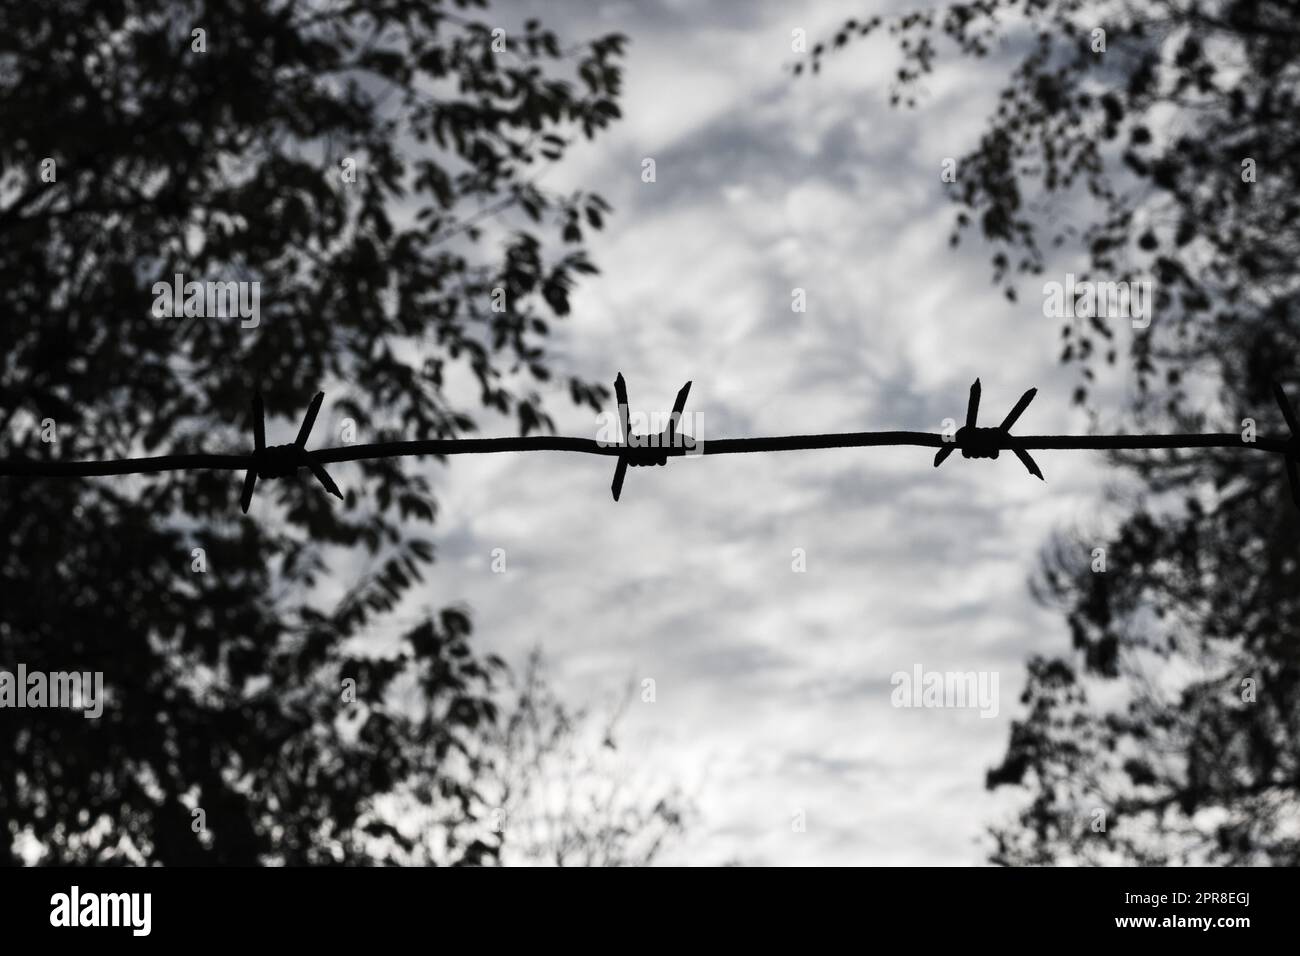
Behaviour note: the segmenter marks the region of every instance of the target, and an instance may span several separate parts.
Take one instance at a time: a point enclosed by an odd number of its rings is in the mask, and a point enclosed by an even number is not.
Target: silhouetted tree
[[[401,864],[465,862],[511,866],[648,866],[684,831],[695,809],[680,787],[635,764],[624,751],[622,723],[635,691],[630,683],[613,707],[564,704],[549,680],[541,648],[534,649],[518,670],[491,656],[485,664],[494,692],[480,703],[487,717],[470,732],[457,735],[450,747],[428,754],[418,773],[409,774],[382,796],[383,813],[368,813],[359,824],[365,856]],[[416,630],[428,637],[439,633],[439,624],[430,620]],[[472,860],[465,857],[466,845],[479,848]],[[472,788],[459,785],[460,780],[473,780]]]
[[[496,804],[493,809],[503,862],[556,866],[644,866],[652,864],[670,841],[682,833],[693,807],[678,787],[669,786],[637,769],[619,749],[620,727],[637,689],[630,683],[614,706],[603,711],[565,705],[548,683],[540,648],[530,655],[521,673],[512,678],[513,703],[488,735],[490,770],[481,790],[485,799]]]
[[[265,395],[270,444],[290,441],[310,397],[321,388],[362,440],[463,435],[475,421],[443,393],[450,375],[476,382],[484,408],[513,416],[523,432],[551,426],[536,387],[553,373],[544,345],[551,319],[565,316],[575,275],[595,271],[584,251],[585,229],[600,228],[607,207],[597,195],[552,196],[536,178],[578,136],[592,137],[618,116],[620,35],[569,45],[540,24],[473,19],[474,0],[377,0],[373,2],[62,0],[0,5],[0,299],[0,437],[4,455],[80,459],[251,448],[248,414],[255,387]],[[476,782],[457,760],[497,717],[490,691],[499,662],[474,656],[467,613],[450,608],[411,630],[382,656],[352,641],[418,583],[434,552],[419,530],[436,516],[426,461],[388,460],[333,468],[346,501],[326,496],[309,475],[259,484],[250,516],[239,513],[240,476],[202,471],[85,481],[0,479],[0,667],[103,672],[108,700],[100,720],[61,710],[0,710],[0,858],[51,862],[298,863],[406,859],[419,850],[386,812],[396,793],[472,807]],[[260,282],[260,318],[155,317],[153,284],[184,280]],[[496,851],[471,820],[448,833],[443,861],[482,863]],[[604,390],[571,378],[571,398],[598,407]],[[312,441],[335,445],[326,413]],[[351,584],[341,596],[329,588],[333,569]]]
[[[977,0],[890,19],[853,20],[813,53],[812,68],[850,39],[888,27],[902,49],[893,102],[914,106],[944,37],[966,57],[1009,57],[1014,69],[979,144],[960,161],[951,196],[959,206],[956,233],[975,225],[993,246],[993,275],[1014,301],[1017,275],[1041,275],[1048,248],[1077,246],[1089,266],[1080,279],[1154,279],[1157,303],[1150,329],[1124,337],[1122,325],[1103,316],[1066,321],[1062,359],[1082,370],[1076,399],[1084,403],[1098,355],[1113,363],[1127,353],[1136,372],[1135,421],[1232,431],[1252,417],[1261,434],[1285,434],[1269,388],[1274,378],[1300,399],[1295,254],[1300,247],[1300,124],[1296,119],[1300,17],[1295,4],[1273,0],[1209,0],[1103,3],[1092,0]],[[1005,760],[988,775],[989,787],[1023,783],[1031,798],[1016,824],[995,829],[995,862],[1300,862],[1294,819],[1300,807],[1300,528],[1279,461],[1271,456],[1199,453],[1115,455],[1142,483],[1114,534],[1059,540],[1044,558],[1037,593],[1065,607],[1074,653],[1030,661],[1026,718],[1015,722]],[[1107,571],[1098,573],[1089,557],[1104,546]]]

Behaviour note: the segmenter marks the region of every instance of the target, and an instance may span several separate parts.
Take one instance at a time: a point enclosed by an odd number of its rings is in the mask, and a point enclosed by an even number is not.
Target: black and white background
[[[986,422],[1038,386],[1018,433],[1241,432],[1286,438],[1271,382],[1300,397],[1294,291],[1297,9],[1284,2],[972,3],[888,30],[912,8],[889,2],[211,3],[84,3],[0,4],[0,424],[0,458],[80,461],[202,451],[246,454],[251,394],[266,394],[269,444],[289,442],[313,393],[326,396],[309,448],[388,439],[518,434],[529,395],[560,435],[594,438],[621,371],[635,410],[665,412],[684,381],[703,438],[945,428],[981,378]],[[236,470],[83,478],[0,477],[0,667],[103,672],[105,715],[0,708],[0,854],[16,864],[660,864],[690,866],[1293,865],[1297,858],[1297,522],[1280,457],[1230,449],[1158,452],[1035,451],[1045,484],[1009,456],[933,467],[926,449],[898,447],[688,458],[630,472],[618,503],[608,493],[613,459],[546,452],[331,464],[343,502],[307,475],[261,482],[245,517]],[[152,286],[179,271],[198,281],[261,281],[259,321],[151,315]],[[1045,285],[1067,277],[1153,283],[1150,323],[1047,315]],[[899,706],[897,674],[974,673],[994,695],[980,706]],[[597,129],[522,106],[513,71],[532,64],[598,111]],[[598,271],[572,270],[559,293],[505,266],[536,248],[542,274],[580,247]],[[589,41],[620,33],[596,85],[579,76]],[[927,35],[934,69],[898,87],[899,68]],[[579,199],[580,242],[564,234],[568,197],[600,194],[594,218]],[[969,20],[980,56],[950,44],[943,26]],[[606,391],[575,404],[571,377]],[[395,578],[413,535],[429,543]],[[506,319],[490,305],[496,286],[508,288]]]

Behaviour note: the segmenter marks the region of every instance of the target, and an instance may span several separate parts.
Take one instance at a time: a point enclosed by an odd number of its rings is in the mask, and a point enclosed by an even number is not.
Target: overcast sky
[[[666,468],[630,470],[621,502],[610,500],[611,462],[560,454],[464,457],[437,469],[439,564],[420,604],[468,603],[482,647],[517,661],[539,643],[566,698],[599,702],[633,679],[656,681],[656,702],[633,704],[621,753],[641,770],[681,783],[696,796],[701,814],[667,860],[695,864],[974,864],[984,860],[983,827],[1009,811],[1008,795],[987,793],[983,774],[1003,754],[1029,654],[1062,652],[1069,643],[1061,616],[1031,602],[1025,583],[1050,532],[1095,523],[1107,473],[1100,458],[1078,453],[1035,453],[1048,481],[1033,480],[1011,455],[994,462],[952,458],[937,471],[924,448],[836,450],[674,461]],[[577,2],[549,0],[534,13],[569,38],[618,30],[630,36],[622,122],[547,174],[547,187],[598,189],[616,209],[592,247],[602,275],[584,278],[556,344],[556,368],[609,382],[622,371],[634,409],[666,411],[683,382],[694,381],[687,409],[704,415],[706,438],[878,429],[940,430],[944,418],[962,419],[971,380],[982,377],[985,424],[995,424],[1028,386],[1041,391],[1016,428],[1023,432],[1084,431],[1088,422],[1069,405],[1075,373],[1059,368],[1059,321],[1042,317],[1040,289],[1011,306],[990,281],[988,248],[973,240],[953,251],[947,241],[955,210],[942,195],[941,164],[972,146],[1005,73],[1006,61],[975,65],[949,58],[916,112],[888,107],[888,76],[897,63],[887,39],[851,45],[816,79],[790,77],[792,30],[822,39],[847,16],[873,14],[872,0],[846,3]],[[1000,707],[992,719],[971,710],[893,708],[890,675],[915,668],[997,673]],[[596,417],[557,396],[553,404],[560,433],[595,437]],[[506,573],[491,572],[492,549],[506,549]],[[792,289],[806,289],[807,312],[792,312]],[[655,159],[657,182],[642,183],[642,159]],[[806,552],[806,572],[791,570],[795,548]]]

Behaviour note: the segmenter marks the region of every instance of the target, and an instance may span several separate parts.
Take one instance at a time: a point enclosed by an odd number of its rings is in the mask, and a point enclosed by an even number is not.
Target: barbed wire
[[[1238,433],[1129,434],[1103,435],[1011,435],[1010,430],[1038,392],[1036,388],[1027,389],[998,427],[977,426],[982,384],[977,378],[970,388],[965,425],[950,435],[915,431],[880,431],[701,440],[678,430],[692,382],[687,382],[677,395],[666,429],[654,435],[631,432],[626,384],[621,372],[614,383],[619,412],[619,442],[613,443],[587,438],[556,436],[408,440],[358,444],[310,451],[305,447],[324,398],[324,391],[313,396],[293,444],[266,446],[264,411],[260,390],[252,400],[253,452],[246,454],[185,454],[79,462],[14,458],[0,459],[0,477],[62,478],[164,473],[197,469],[246,471],[240,506],[247,514],[257,480],[287,477],[308,469],[328,492],[342,499],[342,492],[324,468],[326,464],[399,457],[555,451],[617,457],[611,491],[615,501],[619,500],[628,467],[662,466],[674,457],[866,447],[907,446],[938,448],[932,464],[937,468],[957,449],[968,459],[996,459],[1003,450],[1014,454],[1032,476],[1046,480],[1030,452],[1038,450],[1142,450],[1218,448],[1252,450],[1283,455],[1293,501],[1300,509],[1300,420],[1280,384],[1272,383],[1274,394],[1290,433],[1290,438],[1248,438]]]

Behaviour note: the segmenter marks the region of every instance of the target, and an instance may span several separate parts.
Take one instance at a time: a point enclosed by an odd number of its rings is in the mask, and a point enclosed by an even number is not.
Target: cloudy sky
[[[1003,753],[1029,654],[1059,652],[1069,644],[1061,616],[1032,603],[1025,582],[1052,529],[1091,528],[1108,478],[1101,459],[1077,453],[1035,453],[1049,481],[1032,480],[1013,457],[930,466],[931,452],[908,448],[837,450],[673,461],[668,468],[630,471],[620,503],[609,498],[612,463],[563,454],[464,457],[437,471],[439,566],[421,604],[468,603],[481,645],[517,662],[535,644],[547,651],[554,681],[569,699],[598,703],[634,680],[654,679],[656,701],[632,704],[620,753],[635,766],[694,793],[700,814],[667,861],[700,864],[974,864],[983,861],[982,829],[1014,805],[983,788],[984,773]],[[1029,385],[1041,390],[1017,427],[1023,432],[1085,431],[1088,422],[1068,405],[1075,374],[1058,367],[1059,321],[1042,317],[1041,290],[1022,289],[1021,305],[1011,306],[990,282],[987,249],[974,240],[953,251],[946,243],[954,211],[942,196],[941,162],[970,148],[1006,72],[1006,59],[977,66],[949,59],[916,112],[888,107],[888,76],[897,63],[887,39],[854,44],[815,79],[790,77],[792,30],[821,39],[848,16],[883,12],[883,2],[703,4],[686,0],[608,3],[553,1],[511,8],[511,20],[535,13],[567,37],[620,31],[630,36],[622,122],[547,174],[546,187],[598,189],[616,209],[592,247],[601,275],[584,280],[557,343],[556,367],[606,381],[624,373],[634,410],[665,411],[683,382],[694,381],[687,409],[703,415],[706,438],[878,429],[940,430],[944,418],[962,418],[971,380],[982,377],[985,417],[999,419]],[[998,675],[998,712],[891,707],[891,675],[919,665],[927,671],[981,671]],[[557,395],[553,405],[560,433],[595,437],[596,418]],[[807,312],[791,311],[793,289],[806,289]],[[642,159],[656,160],[656,182],[641,181]],[[491,572],[494,548],[506,550],[506,573]],[[806,553],[806,572],[792,570],[794,548]]]

